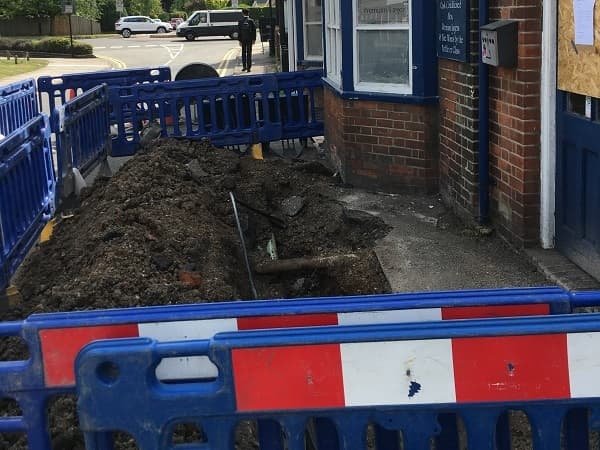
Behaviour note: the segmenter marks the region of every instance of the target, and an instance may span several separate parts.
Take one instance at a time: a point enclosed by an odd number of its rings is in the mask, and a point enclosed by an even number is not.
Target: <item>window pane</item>
[[[305,0],[305,22],[321,22],[321,0]]]
[[[359,30],[358,37],[359,82],[409,84],[409,30]]]
[[[308,25],[305,27],[306,35],[306,56],[322,56],[323,51],[322,42],[322,29],[320,23],[315,25]]]
[[[357,0],[358,10],[357,15],[359,24],[409,24],[409,0]]]

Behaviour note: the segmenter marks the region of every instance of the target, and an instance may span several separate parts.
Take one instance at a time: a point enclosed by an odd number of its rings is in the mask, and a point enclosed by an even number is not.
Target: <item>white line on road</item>
[[[93,49],[104,49],[107,47],[103,46],[96,46],[98,47],[93,47]]]
[[[138,45],[129,45],[131,46],[127,46],[127,48],[139,48],[142,46]]]
[[[109,48],[114,49],[120,49],[124,47],[122,46],[112,46]]]
[[[163,65],[168,65],[182,52],[183,48],[183,44],[181,44],[176,47],[178,49],[174,52],[172,51],[170,46],[164,45],[160,46],[164,48],[169,52],[170,58],[166,63],[163,63]]]

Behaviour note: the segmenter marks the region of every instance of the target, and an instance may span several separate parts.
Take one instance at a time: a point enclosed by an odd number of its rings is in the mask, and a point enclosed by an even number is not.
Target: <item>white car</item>
[[[132,34],[147,33],[166,33],[172,31],[172,27],[170,23],[160,21],[159,19],[152,19],[146,16],[127,16],[119,19],[115,24],[115,31],[120,34],[125,38],[129,38]]]

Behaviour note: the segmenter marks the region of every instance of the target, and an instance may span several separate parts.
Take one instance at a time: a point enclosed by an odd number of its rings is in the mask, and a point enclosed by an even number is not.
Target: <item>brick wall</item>
[[[537,243],[539,232],[540,122],[541,19],[541,0],[490,0],[489,22],[505,18],[519,20],[518,53],[518,67],[510,69],[490,67],[490,209],[493,225],[501,234],[518,245],[531,245]],[[471,59],[466,63],[439,59],[440,127],[440,191],[444,199],[459,215],[470,220],[478,219],[478,191],[479,187],[478,166],[478,42],[477,3],[471,1]]]
[[[528,245],[537,244],[539,237],[540,171],[540,88],[542,9],[541,0],[491,0],[490,5],[490,20],[509,19],[519,20],[518,52],[518,63],[515,69],[499,68],[490,68],[490,165],[492,185],[491,194],[491,208],[496,227],[510,239],[520,245]]]
[[[458,215],[469,222],[478,218],[478,116],[479,91],[478,86],[478,14],[476,2],[471,2],[470,29],[470,52],[469,59],[466,63],[444,59],[439,60],[440,132],[440,192],[445,202],[453,208]]]
[[[340,98],[331,88],[326,88],[324,93],[325,115],[325,135],[330,159],[340,172],[344,181],[355,186],[391,192],[436,192],[438,188],[438,121],[437,106],[410,105],[378,101],[346,100]]]

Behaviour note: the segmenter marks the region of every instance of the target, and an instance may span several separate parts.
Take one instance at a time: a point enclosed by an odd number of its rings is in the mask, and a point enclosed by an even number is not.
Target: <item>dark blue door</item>
[[[557,124],[558,128],[557,152],[556,215],[556,245],[559,250],[582,268],[595,277],[600,279],[600,99],[591,99],[586,106],[586,97],[576,94],[559,91]]]

